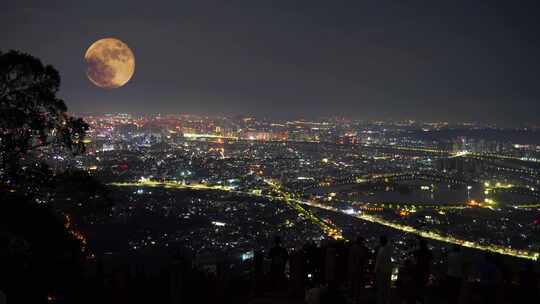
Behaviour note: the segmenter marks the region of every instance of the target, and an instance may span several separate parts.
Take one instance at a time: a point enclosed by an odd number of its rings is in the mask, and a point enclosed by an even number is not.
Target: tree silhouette
[[[67,203],[83,206],[75,210],[95,212],[94,207],[106,206],[102,204],[93,204],[104,198],[104,187],[85,172],[67,171],[53,173],[45,162],[50,153],[84,153],[83,140],[88,126],[82,119],[69,116],[65,102],[57,97],[60,84],[60,75],[51,65],[44,65],[35,57],[15,51],[4,53],[0,53],[0,290],[4,290],[14,302],[27,303],[43,302],[47,296],[58,295],[69,298],[79,286],[82,263],[87,253],[84,249],[84,236],[77,230],[72,218],[75,209]]]
[[[6,53],[0,53],[0,160],[1,164],[0,179],[4,184],[16,184],[25,174],[21,170],[21,162],[32,158],[32,152],[45,147],[55,146],[76,153],[84,150],[83,138],[89,126],[81,119],[72,117],[67,114],[67,108],[63,100],[57,97],[60,84],[60,77],[58,71],[49,65],[43,65],[41,61],[33,56],[15,51],[10,51]]]

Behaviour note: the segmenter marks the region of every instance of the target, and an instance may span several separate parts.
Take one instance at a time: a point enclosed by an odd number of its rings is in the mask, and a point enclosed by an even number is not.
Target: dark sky
[[[0,50],[15,49],[30,53],[55,66],[62,76],[61,94],[72,111],[110,112],[233,113],[262,115],[272,117],[310,117],[336,115],[365,119],[407,119],[498,122],[507,124],[538,123],[540,111],[540,44],[539,5],[532,1],[433,1],[361,1],[314,0],[304,1],[283,0],[211,1],[112,1],[32,1],[16,0],[3,5],[0,10]],[[137,66],[133,79],[123,88],[106,90],[95,87],[86,78],[83,56],[87,47],[94,41],[106,37],[116,37],[127,43],[135,53]]]

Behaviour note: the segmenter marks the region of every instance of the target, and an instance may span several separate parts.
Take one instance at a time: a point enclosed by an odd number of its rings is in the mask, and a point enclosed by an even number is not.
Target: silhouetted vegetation
[[[108,205],[105,187],[83,171],[69,170],[55,173],[44,160],[50,159],[51,154],[80,153],[84,152],[83,140],[88,126],[83,120],[69,115],[64,101],[57,97],[60,85],[59,72],[49,65],[44,65],[35,57],[15,51],[0,53],[0,282],[0,289],[6,293],[10,303],[34,303],[54,299],[67,299],[77,289],[81,276],[82,263],[86,258],[84,235],[76,227],[72,216],[84,216],[105,210]]]
[[[80,152],[84,151],[83,139],[88,126],[82,119],[68,115],[66,106],[63,100],[57,97],[60,85],[60,77],[58,71],[49,65],[43,65],[40,60],[30,55],[14,51],[10,51],[6,53],[0,53],[0,159],[1,165],[0,178],[3,183],[14,184],[19,184],[24,181],[24,177],[30,173],[25,170],[33,170],[34,152],[45,153],[41,147],[53,147],[74,152]]]
[[[30,200],[28,196],[15,193],[2,193],[0,197],[1,202],[0,209],[0,269],[0,287],[7,295],[10,303],[36,303],[43,302],[48,297],[66,297],[80,279],[82,263],[86,253],[82,250],[81,240],[66,227],[65,219],[53,212],[50,205],[43,204],[39,205]]]

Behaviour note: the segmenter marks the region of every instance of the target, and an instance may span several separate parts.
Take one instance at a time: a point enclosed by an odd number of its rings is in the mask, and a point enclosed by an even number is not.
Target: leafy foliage
[[[30,55],[14,51],[10,51],[6,53],[0,53],[0,157],[1,167],[0,176],[3,181],[14,183],[18,175],[21,175],[20,166],[21,160],[26,160],[32,152],[39,148],[47,146],[56,146],[76,153],[85,151],[83,140],[88,126],[82,119],[69,116],[64,101],[57,97],[60,84],[60,77],[58,71],[49,65],[43,65],[40,60]]]
[[[52,294],[67,296],[78,288],[77,283],[80,279],[82,263],[87,254],[84,249],[86,239],[71,220],[71,216],[84,216],[108,209],[105,187],[86,173],[78,171],[53,172],[45,161],[52,153],[84,153],[84,137],[89,126],[81,119],[70,116],[63,100],[57,97],[60,84],[60,75],[51,65],[44,65],[35,57],[15,51],[0,54],[0,270],[0,290],[7,291],[9,298],[22,299],[21,303],[33,303],[42,301]]]

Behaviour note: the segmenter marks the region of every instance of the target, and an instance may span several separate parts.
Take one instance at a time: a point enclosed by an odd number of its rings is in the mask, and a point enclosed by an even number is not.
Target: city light
[[[485,251],[521,258],[536,260],[540,257],[540,253],[526,250],[519,250],[507,247],[496,245],[487,245],[481,244],[471,241],[443,235],[432,231],[421,230],[413,227],[392,222],[372,215],[357,213],[338,209],[334,207],[315,202],[304,201],[291,198],[289,194],[281,190],[276,184],[271,181],[267,180],[268,184],[278,191],[278,196],[267,195],[263,196],[273,200],[281,200],[289,204],[302,213],[308,215],[311,220],[316,223],[331,237],[335,239],[342,239],[343,237],[337,228],[331,227],[326,223],[319,219],[305,208],[299,207],[302,205],[345,214],[349,216],[353,216],[358,219],[378,224],[404,232],[414,234],[425,238],[475,249]],[[112,183],[111,185],[119,187],[139,187],[143,186],[150,187],[168,187],[180,189],[209,190],[215,190],[233,192],[243,195],[252,196],[253,192],[242,192],[229,189],[231,188],[202,185],[185,185],[174,182],[153,182],[147,180],[143,182],[133,183]],[[475,205],[480,204],[473,200],[468,204]]]

